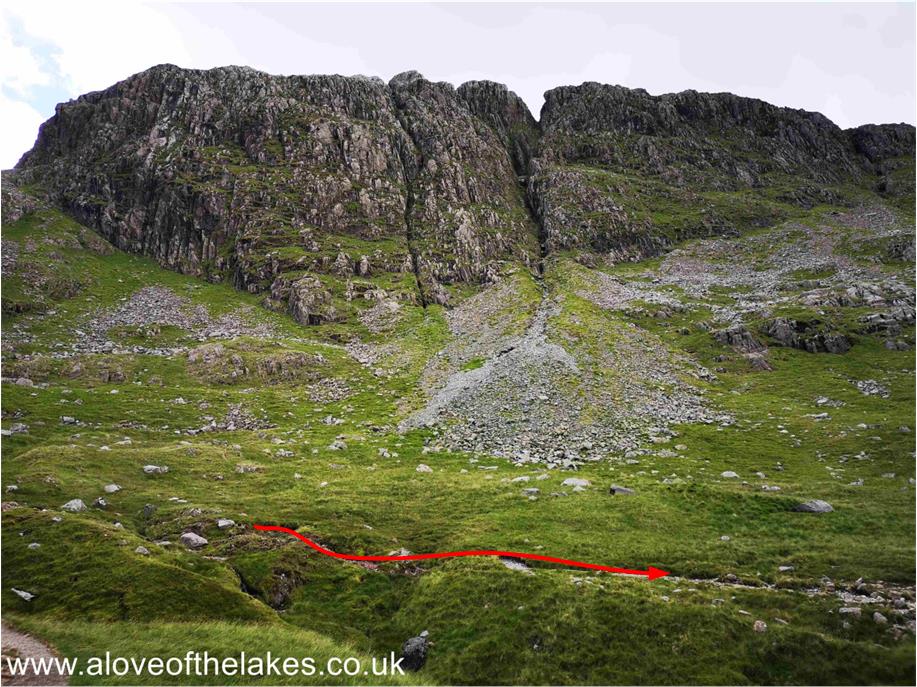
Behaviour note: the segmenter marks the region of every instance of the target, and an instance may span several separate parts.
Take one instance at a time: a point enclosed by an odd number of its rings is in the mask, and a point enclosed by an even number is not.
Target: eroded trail
[[[311,539],[290,528],[268,525],[254,524],[255,530],[284,533],[294,537],[321,554],[337,559],[358,562],[396,562],[465,557],[501,557],[532,560],[573,567],[625,575],[644,576],[651,580],[667,576],[669,572],[650,566],[644,570],[640,570],[590,563],[531,553],[496,550],[465,550],[416,554],[380,555],[360,555],[339,553],[321,546]]]
[[[46,665],[53,665],[54,658],[59,658],[58,654],[47,645],[32,636],[15,629],[4,622],[2,626],[2,685],[65,685],[69,683],[69,675],[65,674],[58,670],[56,666],[46,674],[37,674],[34,670],[24,674],[13,675],[10,669],[10,662],[14,662],[18,659],[23,660],[47,661]]]

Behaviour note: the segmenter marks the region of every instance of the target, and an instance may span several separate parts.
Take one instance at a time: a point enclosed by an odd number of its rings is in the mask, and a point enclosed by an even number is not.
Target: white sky
[[[54,3],[31,0],[2,0],[0,31],[0,114],[3,122],[0,167],[10,168],[33,143],[40,123],[53,114],[55,104],[104,87],[155,64],[169,62],[196,69],[239,63],[277,74],[337,73],[378,75],[387,80],[400,71],[416,69],[431,79],[460,83],[473,78],[504,82],[527,102],[537,118],[545,91],[555,86],[594,81],[644,88],[653,94],[683,90],[728,91],[788,106],[820,111],[844,128],[868,122],[915,122],[915,12],[914,2],[891,4],[594,4],[314,4],[136,3],[123,0],[99,5],[83,0]]]

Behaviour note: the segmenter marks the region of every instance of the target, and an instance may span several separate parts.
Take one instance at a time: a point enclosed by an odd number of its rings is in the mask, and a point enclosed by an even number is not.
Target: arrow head
[[[651,581],[663,577],[670,575],[669,571],[665,571],[651,566],[649,566],[646,572],[649,581]]]

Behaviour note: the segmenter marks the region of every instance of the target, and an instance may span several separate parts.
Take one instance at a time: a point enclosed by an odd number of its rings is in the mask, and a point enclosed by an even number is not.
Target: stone
[[[721,477],[729,479],[735,479],[739,478],[739,476],[736,472],[727,470],[721,473]]]
[[[141,545],[135,548],[134,552],[140,555],[141,555],[145,556],[150,555],[150,551],[145,547]]]
[[[423,631],[418,636],[412,637],[405,641],[402,646],[401,657],[401,666],[405,669],[412,672],[420,670],[424,665],[426,661],[428,648],[429,644],[427,631]]]
[[[591,486],[591,482],[585,479],[572,477],[566,479],[562,481],[562,486],[577,487],[586,487]]]
[[[103,510],[108,508],[108,503],[105,499],[101,497],[97,497],[93,502],[92,507]]]
[[[208,544],[208,540],[201,536],[193,532],[185,532],[180,537],[180,541],[186,548],[194,550],[202,548]]]
[[[36,597],[36,595],[30,592],[22,590],[15,588],[10,589],[18,596],[25,601],[30,601]]]
[[[609,493],[613,495],[632,495],[636,492],[632,489],[614,484],[609,488]]]
[[[851,347],[850,341],[842,333],[831,331],[824,331],[819,322],[798,320],[787,318],[776,318],[768,323],[764,329],[764,333],[771,337],[780,345],[795,348],[813,353],[824,352],[839,354],[847,352]]]
[[[530,575],[534,574],[534,571],[522,561],[518,559],[507,557],[500,557],[499,559],[502,564],[509,569],[518,572],[522,572]]]
[[[859,607],[841,607],[838,612],[844,616],[856,617],[860,617],[862,613],[862,609]]]
[[[763,633],[767,631],[767,625],[764,621],[760,620],[756,620],[753,625],[754,632],[759,633]]]
[[[887,624],[888,620],[886,616],[881,613],[877,611],[873,613],[872,617],[875,623],[880,624]]]
[[[432,468],[428,465],[424,464],[420,464],[414,469],[419,473],[431,473],[433,472]]]
[[[103,487],[104,492],[108,494],[118,493],[121,489],[120,485],[114,484],[108,484]]]
[[[792,509],[797,512],[816,513],[826,513],[833,512],[833,507],[826,501],[815,499],[797,505]]]
[[[230,528],[236,525],[236,524],[233,520],[225,518],[218,518],[216,524],[219,529],[225,529]]]
[[[752,335],[752,333],[743,325],[739,324],[713,333],[714,338],[722,344],[730,346],[736,350],[744,353],[759,352],[765,350],[765,346]]]
[[[142,469],[145,474],[164,474],[169,472],[169,466],[163,466],[155,465],[149,464],[151,465],[145,465]]]
[[[63,505],[60,509],[70,512],[81,512],[87,510],[85,503],[80,499],[72,499]]]

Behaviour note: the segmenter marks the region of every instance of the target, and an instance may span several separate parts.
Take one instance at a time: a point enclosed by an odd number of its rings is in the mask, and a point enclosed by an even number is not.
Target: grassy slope
[[[579,473],[596,486],[574,497],[528,501],[507,478],[542,472],[484,460],[497,470],[478,471],[465,456],[422,452],[424,433],[395,435],[393,414],[405,396],[411,396],[422,365],[449,337],[441,310],[407,307],[394,335],[362,336],[403,347],[382,378],[354,363],[338,345],[340,326],[305,329],[280,316],[253,308],[248,317],[270,323],[283,339],[278,348],[324,355],[321,375],[345,379],[354,393],[340,402],[311,402],[298,382],[248,380],[226,385],[192,373],[184,360],[138,355],[118,356],[126,381],[106,384],[91,372],[70,380],[61,362],[32,363],[26,370],[47,388],[3,385],[4,426],[26,421],[30,432],[3,438],[3,486],[18,484],[14,500],[29,507],[3,513],[3,611],[74,656],[103,649],[153,654],[185,643],[229,654],[249,645],[297,655],[356,649],[381,656],[424,628],[435,642],[419,681],[546,683],[910,682],[914,668],[914,651],[865,617],[844,628],[835,598],[664,580],[653,583],[540,567],[534,576],[519,574],[490,559],[430,563],[426,575],[388,565],[377,571],[319,558],[297,543],[214,526],[216,517],[300,527],[336,550],[381,554],[403,546],[415,552],[463,548],[508,548],[636,567],[654,564],[682,577],[716,577],[732,572],[750,584],[774,583],[793,588],[809,587],[824,575],[849,583],[858,577],[913,584],[914,490],[885,487],[882,474],[913,475],[912,440],[897,427],[913,424],[913,353],[889,351],[867,338],[842,357],[773,348],[774,373],[753,373],[740,361],[712,362],[722,351],[706,333],[670,336],[683,322],[637,321],[708,365],[728,368],[708,389],[709,398],[740,418],[735,427],[680,427],[681,458],[642,457],[638,467],[612,462],[588,466]],[[3,240],[39,242],[36,252],[19,257],[41,264],[55,259],[54,274],[83,282],[76,297],[42,304],[52,315],[4,315],[4,330],[17,323],[35,336],[17,350],[38,353],[72,337],[87,310],[114,305],[143,285],[162,284],[219,314],[256,301],[225,286],[202,284],[117,252],[103,256],[77,244],[47,246],[40,238],[76,236],[82,228],[52,212],[4,227]],[[564,261],[549,270],[548,287],[565,298],[561,319],[575,316],[584,345],[599,346],[623,321],[576,296],[580,267]],[[238,401],[266,415],[278,426],[272,430],[177,436],[174,428],[196,427]],[[765,493],[718,478],[722,470],[770,472],[782,460],[781,493]],[[875,460],[847,467],[850,478],[865,477],[866,486],[854,489],[829,476],[815,451],[830,459],[868,449]],[[55,510],[72,497],[91,503],[109,481],[122,485],[106,510],[73,515]],[[150,542],[170,539],[196,524],[211,543],[204,556]],[[818,394],[846,401],[827,426],[805,417]],[[847,379],[880,378],[893,391],[890,402],[861,395]],[[822,518],[791,513],[791,506],[810,497],[830,500],[838,511]],[[277,590],[280,573],[297,582],[279,616],[264,603]],[[4,299],[36,299],[26,286],[4,276]],[[637,488],[633,498],[614,498],[604,488],[613,481]],[[139,468],[150,463],[170,465],[167,475],[146,476]],[[552,473],[541,491],[557,490],[566,474]],[[13,595],[11,586],[38,594],[30,604]],[[60,415],[72,415],[87,425],[79,428],[59,424]],[[751,632],[756,618],[769,622],[766,635]],[[348,445],[342,452],[326,448],[340,434]],[[239,463],[259,465],[261,472],[238,474]],[[686,477],[683,484],[660,484],[663,475]],[[140,514],[146,502],[159,506],[152,519]],[[147,429],[118,427],[125,418],[145,424]],[[345,420],[340,426],[321,423],[328,413]],[[432,475],[415,472],[419,461],[434,466]],[[148,557],[133,553],[141,541],[152,551]],[[790,564],[796,572],[778,574],[776,566]],[[181,332],[157,335],[181,342]],[[380,446],[399,456],[380,458]]]

